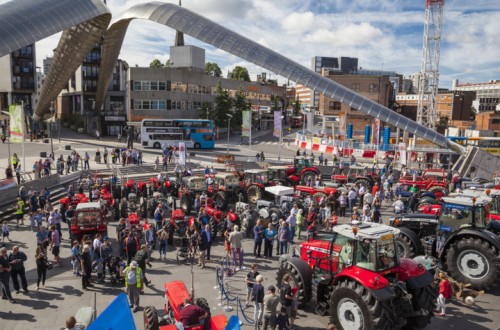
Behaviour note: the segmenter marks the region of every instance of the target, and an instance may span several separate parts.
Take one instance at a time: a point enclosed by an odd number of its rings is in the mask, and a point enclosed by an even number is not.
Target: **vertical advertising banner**
[[[251,135],[251,127],[252,123],[251,118],[251,111],[250,111],[247,110],[242,112],[242,136],[246,137],[250,137]]]
[[[340,112],[339,115],[339,134],[342,136],[346,136],[347,132],[347,126],[346,113],[344,112]]]
[[[375,120],[374,137],[374,144],[379,145],[380,127],[380,119],[376,118]]]
[[[179,164],[183,166],[187,165],[186,164],[186,151],[185,142],[179,142]]]
[[[404,143],[399,143],[399,148],[398,148],[400,155],[400,162],[401,164],[406,166],[407,164],[407,157],[406,144]]]
[[[314,123],[314,113],[310,111],[306,113],[307,123],[307,130],[311,132],[313,131]]]
[[[10,123],[10,142],[15,143],[23,143],[23,129],[22,124],[23,126],[22,115],[22,105],[9,105]]]
[[[280,138],[281,134],[282,125],[281,116],[281,111],[275,111],[274,114],[274,127],[273,136]]]

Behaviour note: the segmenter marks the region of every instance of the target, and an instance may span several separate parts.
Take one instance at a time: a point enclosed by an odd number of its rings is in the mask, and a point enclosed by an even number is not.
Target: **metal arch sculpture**
[[[203,17],[185,8],[169,3],[152,2],[133,6],[127,10],[122,17],[111,26],[105,34],[103,46],[103,59],[101,67],[95,106],[100,107],[103,101],[108,84],[128,27],[131,21],[135,19],[145,19],[165,25],[262,67],[293,81],[338,100],[369,115],[444,147],[448,147],[461,153],[461,147],[435,131],[417,123],[367,98],[362,96],[343,86],[314,72],[284,56]]]
[[[111,18],[111,13],[102,0],[36,0],[15,0],[0,6],[0,56],[6,55],[11,52],[62,31],[62,36],[55,51],[52,64],[40,92],[40,98],[35,111],[34,119],[38,121],[49,108],[51,102],[55,99],[92,48],[99,42],[102,35],[109,25]]]

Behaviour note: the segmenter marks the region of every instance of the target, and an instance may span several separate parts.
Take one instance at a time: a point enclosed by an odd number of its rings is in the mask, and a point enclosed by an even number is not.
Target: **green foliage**
[[[170,68],[172,65],[170,57],[169,60],[168,58],[166,62],[165,65],[166,68]]]
[[[248,71],[245,67],[240,66],[236,66],[229,74],[229,79],[234,80],[240,80],[250,82],[250,79]]]
[[[233,101],[233,105],[234,111],[233,116],[234,116],[231,122],[236,127],[240,127],[242,124],[242,111],[249,110],[250,110],[251,106],[250,103],[247,102],[245,93],[242,88],[240,88],[235,97]]]
[[[300,114],[301,108],[301,104],[299,98],[297,97],[293,104],[293,116],[298,116]]]
[[[166,66],[158,59],[154,59],[150,64],[150,68],[163,68]]]
[[[212,75],[216,77],[221,77],[222,73],[222,72],[220,68],[217,63],[209,62],[208,61],[205,65],[205,73],[208,75]]]
[[[231,114],[232,104],[233,103],[228,91],[222,88],[220,83],[219,83],[216,90],[215,104],[214,107],[213,119],[216,125],[220,127],[224,127],[227,126],[228,120],[227,114]]]
[[[281,98],[278,96],[273,95],[271,98],[271,108],[273,112],[281,109]]]
[[[209,102],[204,102],[202,106],[203,107],[199,109],[199,118],[202,119],[207,119],[214,120],[214,109],[211,103]]]

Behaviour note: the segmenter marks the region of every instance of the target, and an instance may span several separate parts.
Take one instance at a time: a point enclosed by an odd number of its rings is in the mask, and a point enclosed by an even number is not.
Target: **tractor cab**
[[[189,191],[201,191],[205,190],[206,186],[205,182],[205,178],[204,178],[200,176],[192,176],[188,177],[184,177],[182,180],[181,184],[181,188],[186,190]]]
[[[268,169],[268,180],[272,181],[277,183],[284,184],[288,182],[289,170],[290,170],[289,166],[277,165],[279,166],[269,166]]]
[[[295,173],[299,173],[304,169],[313,167],[311,157],[305,156],[298,156],[294,158],[294,163]]]
[[[482,229],[487,227],[487,211],[491,202],[491,198],[487,196],[476,196],[472,197],[468,196],[459,196],[455,197],[443,197],[442,202],[441,215],[440,213],[438,231],[444,235],[450,234],[463,228],[470,227],[478,228]]]
[[[245,170],[244,175],[244,179],[247,185],[249,185],[253,183],[261,185],[268,185],[269,181],[268,171],[267,170],[259,169],[251,169],[249,170]]]
[[[380,224],[370,223],[364,223],[362,224],[347,224],[335,226],[333,236],[331,241],[319,240],[308,243],[304,243],[301,252],[301,258],[308,261],[309,264],[315,267],[316,272],[336,274],[352,266],[354,266],[378,273],[383,272],[395,267],[399,264],[395,237],[399,235],[399,230],[395,228]]]

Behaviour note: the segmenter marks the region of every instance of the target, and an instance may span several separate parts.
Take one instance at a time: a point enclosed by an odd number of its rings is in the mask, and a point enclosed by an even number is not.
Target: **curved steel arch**
[[[460,146],[450,141],[444,136],[431,129],[425,127],[367,98],[362,96],[343,86],[314,72],[299,64],[253,41],[227,29],[185,8],[172,4],[156,2],[135,5],[127,10],[122,17],[112,25],[106,33],[104,39],[103,59],[98,86],[98,93],[96,97],[96,106],[100,108],[111,76],[114,65],[117,59],[128,27],[131,21],[135,19],[145,19],[159,23],[177,30],[271,71],[286,78],[326,95],[383,121],[444,147],[449,147],[457,151],[461,150]]]

